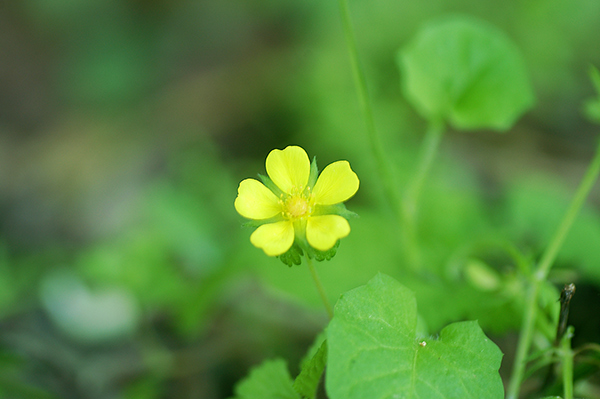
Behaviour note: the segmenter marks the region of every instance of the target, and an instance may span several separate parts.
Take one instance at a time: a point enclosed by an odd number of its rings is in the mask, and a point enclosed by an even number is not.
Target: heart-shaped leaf
[[[459,129],[489,128],[503,130],[510,128],[519,116],[533,105],[534,98],[524,64],[516,48],[508,38],[500,31],[488,24],[464,17],[454,17],[435,21],[425,26],[410,43],[399,52],[398,58],[404,92],[407,98],[422,116],[433,122],[447,122]]]
[[[451,324],[442,330],[438,339],[417,337],[417,312],[414,294],[391,277],[380,273],[368,283],[343,295],[335,306],[335,315],[327,330],[329,347],[326,386],[330,399],[370,399],[399,398],[443,399],[456,398],[491,399],[504,398],[503,386],[498,371],[502,356],[498,347],[485,336],[476,322],[463,322]]]

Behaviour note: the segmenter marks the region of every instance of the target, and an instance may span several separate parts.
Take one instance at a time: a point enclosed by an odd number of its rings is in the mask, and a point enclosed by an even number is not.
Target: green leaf
[[[284,360],[280,359],[276,359],[266,361],[251,371],[248,377],[238,383],[235,389],[236,399],[300,399],[300,397],[293,387],[293,383]]]
[[[520,115],[533,105],[534,97],[525,67],[516,47],[512,43],[502,32],[486,23],[464,17],[453,17],[434,21],[424,27],[413,40],[399,52],[398,59],[405,96],[423,117],[434,122],[446,121],[458,129],[472,129],[489,128],[499,130],[509,129]]]
[[[302,369],[300,373],[294,382],[293,387],[303,398],[314,399],[316,395],[317,388],[327,362],[327,341],[323,341],[320,347],[310,360],[303,364]]]
[[[462,398],[503,398],[503,387],[498,371],[503,353],[484,335],[476,322],[463,322],[451,324],[442,330],[438,339],[418,337],[416,333],[417,321],[416,301],[413,293],[389,276],[380,273],[366,285],[348,292],[341,297],[335,308],[335,315],[328,328],[328,364],[326,386],[330,399],[342,399],[425,398],[431,399]]]

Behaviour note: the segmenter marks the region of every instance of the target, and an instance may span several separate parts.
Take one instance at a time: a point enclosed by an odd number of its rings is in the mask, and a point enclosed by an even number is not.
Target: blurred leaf
[[[398,242],[397,229],[384,214],[374,212],[366,208],[352,208],[361,216],[350,221],[352,230],[349,236],[341,240],[336,257],[330,261],[319,262],[315,265],[332,304],[344,292],[363,284],[379,271],[399,276],[406,270],[398,262]],[[323,312],[323,305],[315,290],[313,282],[305,265],[289,268],[285,266],[277,259],[266,257],[262,251],[253,247],[247,238],[240,242],[240,247],[234,251],[239,269],[248,269],[249,265],[259,274],[267,286],[274,288],[280,296],[292,298],[297,302],[313,306]]]
[[[10,315],[16,315],[28,311],[33,307],[37,308],[38,302],[37,289],[39,282],[44,276],[47,267],[51,268],[58,262],[63,262],[63,250],[55,247],[49,250],[32,253],[28,253],[24,256],[15,256],[10,254],[8,247],[4,243],[0,242],[0,318],[6,318]]]
[[[503,218],[503,223],[507,229],[507,236],[522,246],[528,246],[537,253],[541,253],[549,241],[567,209],[572,191],[561,185],[551,176],[536,176],[515,181],[508,189],[506,214]],[[600,262],[600,213],[591,207],[585,206],[575,221],[558,254],[557,263],[575,266],[589,277],[600,283],[600,270],[597,266]]]
[[[208,211],[205,202],[184,190],[161,180],[150,186],[139,206],[139,224],[109,241],[90,248],[80,254],[78,263],[81,273],[94,284],[122,286],[132,292],[143,307],[159,308],[168,311],[174,318],[174,322],[181,332],[192,333],[202,327],[211,306],[218,298],[231,273],[231,269],[223,265],[224,249],[229,243],[218,238],[218,229],[223,228],[217,223],[220,214],[213,209]]]
[[[251,371],[248,377],[238,383],[235,389],[235,399],[301,399],[292,386],[293,382],[289,374],[285,361],[281,359],[264,361],[262,364]]]
[[[430,179],[430,183],[424,189],[419,216],[420,239],[431,271],[436,272],[457,249],[483,239],[487,235],[491,235],[490,225],[481,196],[481,191],[477,189],[472,172],[466,168],[456,164],[443,163],[446,170]]]
[[[295,380],[293,386],[294,388],[303,398],[314,399],[315,397],[319,382],[324,371],[327,361],[327,341],[323,341],[323,342],[317,351],[309,361],[305,362],[302,366],[301,372]]]
[[[507,216],[503,218],[504,224],[509,230],[509,236],[521,243],[525,242],[540,251],[549,240],[553,231],[557,226],[568,205],[568,194],[565,188],[560,186],[551,176],[536,176],[523,179],[516,180],[508,187],[506,200],[507,210]]]
[[[24,381],[20,376],[20,369],[25,363],[24,359],[14,354],[0,350],[0,397],[5,398],[19,398],[42,399],[58,399],[58,397],[32,385],[28,382]]]
[[[32,386],[24,382],[17,381],[11,376],[2,375],[0,378],[0,395],[4,398],[16,398],[39,399],[59,399],[59,397],[43,390]]]
[[[6,246],[2,243],[0,243],[0,315],[4,316],[6,313],[10,312],[17,295],[17,290],[12,271],[9,264],[9,260]]]
[[[104,287],[93,292],[88,289],[75,275],[65,272],[52,272],[42,283],[41,292],[42,302],[53,322],[65,333],[75,340],[90,343],[105,342],[133,334],[139,322],[140,312],[136,301],[129,291],[118,287]]]
[[[589,72],[590,78],[597,93],[600,97],[600,72],[597,68],[592,66]]]
[[[96,284],[109,284],[122,285],[131,290],[142,304],[153,306],[171,304],[175,301],[184,293],[186,284],[176,268],[170,260],[170,251],[163,240],[150,231],[132,232],[124,237],[119,237],[115,242],[96,246],[81,254],[78,264],[85,276]]]
[[[595,98],[587,100],[584,104],[584,111],[586,116],[592,121],[596,123],[600,124],[600,72],[596,67],[591,67],[589,74],[597,94]]]
[[[300,363],[300,367],[303,368],[310,362],[314,359],[313,358],[321,348],[323,344],[326,339],[326,331],[322,331],[314,340],[311,346],[306,353],[302,359]]]
[[[432,281],[427,281],[417,276],[409,276],[403,279],[403,283],[415,291],[420,307],[420,315],[425,319],[432,330],[437,330],[451,321],[469,319],[478,321],[479,325],[487,331],[502,333],[512,328],[516,328],[520,325],[522,287],[519,281],[511,274],[503,278],[500,289],[490,292],[484,291],[473,286],[469,281],[465,281],[466,276],[451,280],[443,279],[436,279]]]
[[[533,105],[534,97],[524,64],[516,48],[502,32],[486,23],[463,17],[454,17],[434,21],[424,27],[411,42],[400,51],[398,58],[402,79],[402,84],[406,97],[424,118],[435,122],[446,121],[458,129],[471,129],[490,128],[498,130],[508,130],[520,115]]]
[[[498,289],[501,283],[498,272],[480,260],[476,259],[469,259],[464,269],[465,277],[470,284],[481,291],[493,291]]]
[[[124,389],[123,396],[124,399],[152,399],[162,397],[164,397],[164,393],[161,386],[161,382],[154,376],[149,377],[140,379],[132,383]]]
[[[491,398],[503,398],[502,382],[498,372],[502,356],[501,352],[483,333],[476,322],[464,322],[451,324],[442,330],[438,339],[424,339],[416,336],[417,316],[416,301],[413,293],[389,276],[379,274],[365,285],[342,295],[335,308],[335,315],[328,328],[328,342],[329,348],[326,387],[331,399],[375,398],[401,397],[454,398],[460,397]]]

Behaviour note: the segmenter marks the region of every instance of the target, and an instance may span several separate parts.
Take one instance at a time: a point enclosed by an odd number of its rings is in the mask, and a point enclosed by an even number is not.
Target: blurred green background
[[[336,1],[31,0],[0,3],[0,398],[226,398],[251,366],[269,357],[284,356],[295,376],[298,361],[328,321],[305,266],[289,268],[252,246],[233,205],[239,180],[264,172],[264,159],[271,149],[297,143],[318,159],[321,169],[334,160],[348,159],[361,180],[361,189],[346,207],[360,215],[332,261],[317,265],[332,301],[345,291],[365,283],[379,271],[390,274],[417,292],[420,311],[432,332],[455,320],[478,319],[485,331],[493,335],[505,353],[514,351],[514,330],[520,322],[519,282],[510,257],[489,243],[509,242],[529,257],[540,255],[591,157],[599,130],[581,115],[582,101],[595,94],[587,73],[590,65],[600,66],[600,1],[564,0],[485,2],[471,0],[404,2],[390,0],[350,1],[361,56],[375,108],[376,125],[402,188],[411,173],[426,124],[402,97],[395,54],[427,20],[456,12],[485,20],[504,31],[523,53],[537,98],[536,105],[508,133],[448,131],[425,191],[420,233],[432,279],[414,275],[407,269],[370,151],[356,96]],[[599,340],[600,320],[590,316],[600,302],[600,190],[597,186],[561,254],[552,281],[578,283],[571,316],[580,342]],[[501,288],[477,280],[481,263],[502,278]]]

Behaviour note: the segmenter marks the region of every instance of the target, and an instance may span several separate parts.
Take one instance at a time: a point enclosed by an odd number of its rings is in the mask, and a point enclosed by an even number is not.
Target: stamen
[[[306,217],[310,216],[313,210],[312,201],[312,196],[310,192],[310,187],[306,187],[305,191],[303,186],[299,187],[294,187],[286,198],[282,201],[283,213],[284,217],[294,220],[306,218]]]

